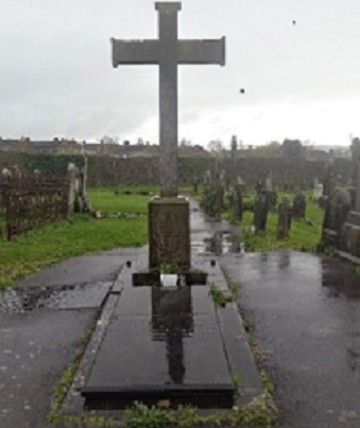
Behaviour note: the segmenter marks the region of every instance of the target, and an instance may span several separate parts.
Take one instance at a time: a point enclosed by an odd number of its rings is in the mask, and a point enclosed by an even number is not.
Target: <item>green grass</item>
[[[13,282],[61,260],[74,256],[90,252],[120,247],[138,246],[143,245],[147,242],[147,204],[150,197],[136,194],[115,196],[111,189],[90,189],[89,198],[95,207],[106,212],[113,212],[114,207],[121,206],[121,210],[116,209],[116,212],[139,213],[144,215],[134,218],[96,219],[87,215],[77,214],[72,217],[71,221],[65,220],[42,227],[15,238],[10,242],[0,241],[0,289],[8,286]],[[95,206],[99,202],[99,207]]]
[[[92,188],[88,190],[88,196],[94,208],[104,213],[130,213],[147,214],[147,205],[151,198],[150,194],[144,195],[137,193],[133,190],[127,190],[135,193],[129,194],[119,193],[121,194],[115,194],[113,188]],[[124,191],[120,188],[120,192]]]
[[[251,227],[253,219],[253,213],[249,211],[244,211],[243,219],[240,224],[244,233],[245,251],[260,251],[273,250],[283,248],[290,248],[305,251],[316,251],[316,247],[321,238],[321,233],[324,211],[315,202],[311,201],[307,194],[307,200],[306,219],[301,219],[293,218],[289,238],[281,240],[277,239],[277,228],[278,216],[276,212],[270,212],[268,216],[266,232],[260,232],[256,235],[251,231]],[[251,193],[244,201],[254,201],[255,195]],[[284,194],[279,193],[278,198],[279,203]],[[294,195],[287,193],[292,201]],[[310,220],[313,225],[310,225],[307,220]]]
[[[54,263],[67,258],[89,252],[119,247],[138,246],[147,243],[147,222],[146,217],[131,219],[104,219],[98,220],[85,215],[78,214],[73,217],[71,222],[65,220],[36,229],[24,235],[19,236],[10,242],[0,241],[1,258],[0,263],[0,288],[4,288],[14,281]]]
[[[159,190],[157,186],[149,186],[143,185],[141,186],[129,186],[89,188],[87,192],[94,208],[95,209],[103,213],[124,213],[128,212],[142,214],[147,214],[148,210],[148,203],[154,195],[159,195]],[[180,187],[179,192],[191,194],[193,193],[193,186],[185,184]],[[114,194],[116,190],[118,194]],[[126,194],[130,192],[132,194]]]

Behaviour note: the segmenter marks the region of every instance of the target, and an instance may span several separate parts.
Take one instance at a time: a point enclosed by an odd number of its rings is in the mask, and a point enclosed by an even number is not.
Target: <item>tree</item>
[[[276,141],[273,141],[265,145],[259,146],[257,146],[253,151],[253,155],[259,157],[269,158],[278,157],[281,155],[281,148],[280,143]]]
[[[216,139],[209,142],[207,146],[207,149],[214,154],[218,154],[222,152],[224,149],[223,143],[220,139]]]
[[[304,155],[305,150],[300,140],[295,140],[285,139],[281,147],[281,150],[284,157],[291,158],[302,158]]]
[[[183,137],[180,141],[180,147],[191,147],[192,145],[192,141],[188,139],[184,138]]]
[[[105,135],[100,139],[100,143],[103,144],[119,144],[119,137],[110,137],[112,136]]]

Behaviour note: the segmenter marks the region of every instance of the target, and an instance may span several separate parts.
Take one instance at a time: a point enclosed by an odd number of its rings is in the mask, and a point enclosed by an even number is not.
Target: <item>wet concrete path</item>
[[[120,249],[76,257],[57,264],[19,282],[12,288],[0,293],[0,428],[47,428],[56,426],[46,422],[46,416],[49,412],[55,384],[62,372],[70,363],[86,332],[92,329],[108,291],[128,257],[142,254],[145,249]]]
[[[356,428],[360,427],[360,276],[355,273],[355,267],[347,262],[334,258],[322,258],[316,255],[283,250],[278,252],[251,254],[240,256],[223,256],[221,263],[227,274],[234,280],[241,283],[238,304],[244,309],[246,316],[255,327],[255,340],[260,346],[265,358],[265,364],[273,375],[277,386],[276,399],[281,417],[277,426],[283,428],[335,428],[339,427]]]
[[[360,348],[360,278],[354,272],[354,266],[336,259],[323,259],[315,255],[293,252],[282,251],[266,254],[227,254],[220,257],[221,265],[229,276],[242,284],[238,302],[254,325],[256,338],[266,357],[266,364],[274,375],[277,387],[276,400],[281,412],[278,428],[355,428],[360,426],[360,383],[359,378]],[[37,428],[52,428],[44,419],[50,408],[54,383],[64,368],[68,366],[85,331],[92,327],[107,293],[125,262],[135,257],[146,257],[147,249],[120,249],[74,258],[60,263],[18,283],[14,289],[0,295],[0,428],[26,427]],[[218,223],[205,219],[196,204],[192,204],[192,253],[229,252],[229,245],[220,237],[226,237],[232,229],[227,222]]]

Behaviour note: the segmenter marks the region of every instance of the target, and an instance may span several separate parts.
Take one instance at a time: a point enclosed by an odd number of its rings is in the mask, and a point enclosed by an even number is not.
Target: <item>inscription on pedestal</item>
[[[189,202],[184,198],[179,197],[175,198],[156,198],[149,203],[149,243],[150,247],[149,256],[149,268],[160,268],[161,266],[168,265],[183,269],[189,269],[190,265],[190,227]]]

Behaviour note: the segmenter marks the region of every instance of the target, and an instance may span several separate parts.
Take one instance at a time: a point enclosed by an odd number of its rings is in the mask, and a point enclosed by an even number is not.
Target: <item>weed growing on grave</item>
[[[233,298],[233,300],[236,300],[238,296],[238,293],[240,288],[240,284],[236,283],[233,281],[229,280],[228,282],[227,280],[229,290]]]
[[[124,412],[123,419],[127,426],[131,428],[155,428],[175,424],[176,420],[175,412],[170,410],[164,409],[154,406],[148,407],[142,403],[136,402],[133,408],[127,409]]]
[[[357,266],[355,270],[356,275],[359,276],[360,276],[360,266]]]
[[[265,370],[261,370],[260,374],[265,390],[271,395],[273,395],[275,391],[275,385],[270,374],[270,373]]]
[[[252,400],[247,406],[242,407],[234,406],[232,410],[222,410],[204,413],[197,409],[191,406],[182,406],[172,409],[165,409],[155,406],[147,406],[142,403],[136,403],[133,407],[126,409],[123,413],[122,418],[114,418],[85,414],[78,415],[58,414],[51,421],[78,426],[116,427],[127,428],[154,428],[170,426],[178,427],[223,426],[245,424],[250,427],[267,428],[271,428],[277,418],[277,411],[274,406],[270,395],[267,392]]]
[[[232,382],[234,385],[237,391],[241,390],[240,389],[240,374],[236,373],[234,374],[233,374],[232,378]]]
[[[225,307],[227,303],[229,303],[233,301],[233,297],[227,293],[226,293],[219,288],[219,287],[212,283],[212,284],[209,285],[209,292],[216,307],[220,307],[224,308]]]
[[[164,263],[160,265],[160,273],[163,274],[176,274],[180,272],[180,269],[178,265],[174,263]]]
[[[154,406],[149,407],[141,403],[137,403],[131,408],[127,409],[124,413],[124,421],[126,425],[132,428],[153,428],[166,426],[183,427],[191,427],[209,425],[215,426],[228,425],[235,425],[243,422],[249,426],[255,426],[265,428],[271,428],[277,417],[277,413],[273,406],[270,394],[266,393],[254,399],[248,406],[240,407],[235,406],[232,410],[226,411],[217,411],[213,413],[203,413],[191,406],[181,406],[176,409],[169,409],[165,410]]]

